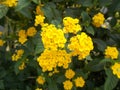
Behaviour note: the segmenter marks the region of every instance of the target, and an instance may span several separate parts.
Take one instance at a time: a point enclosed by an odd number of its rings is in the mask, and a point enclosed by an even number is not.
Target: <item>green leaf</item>
[[[98,0],[100,5],[101,6],[105,6],[110,5],[112,0]]]
[[[105,50],[107,46],[105,42],[103,40],[99,39],[93,39],[93,42],[96,43],[97,47],[100,51],[104,52],[104,50]]]
[[[40,40],[37,44],[35,48],[35,54],[39,54],[39,53],[43,52],[44,48],[44,47],[41,40]]]
[[[8,10],[8,9],[5,5],[1,5],[0,3],[0,19],[6,15]]]
[[[85,7],[91,7],[93,4],[92,0],[77,0],[77,3],[80,4]]]
[[[4,85],[3,80],[0,80],[0,88],[1,90],[5,90],[4,87]]]
[[[34,3],[39,4],[39,2],[42,0],[32,0]]]
[[[84,24],[86,25],[84,26],[88,26],[90,23],[91,19],[87,12],[83,11],[81,14],[82,19]]]
[[[87,33],[94,35],[95,34],[94,30],[92,26],[89,26],[85,28]]]
[[[65,81],[66,77],[65,79],[65,75],[59,75],[59,76],[56,81],[58,82],[56,83],[61,83]]]
[[[47,78],[48,82],[48,90],[54,90],[52,89],[57,90],[58,90],[56,82],[53,80],[51,79],[53,78]]]
[[[0,79],[6,76],[7,72],[6,71],[3,67],[0,67]]]
[[[104,85],[104,90],[113,90],[113,87],[114,89],[117,84],[119,80],[115,75],[113,75],[112,71],[109,69],[104,70],[106,71],[106,75],[107,75],[106,81]]]

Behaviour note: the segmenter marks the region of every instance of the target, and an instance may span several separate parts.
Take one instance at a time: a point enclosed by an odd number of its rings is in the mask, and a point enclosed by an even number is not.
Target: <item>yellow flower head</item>
[[[25,63],[24,62],[19,66],[19,70],[23,70],[25,67]]]
[[[42,76],[38,76],[37,80],[36,78],[37,83],[43,85],[45,82],[45,78]]]
[[[83,78],[82,77],[78,77],[73,81],[75,82],[75,86],[78,87],[83,87],[85,84],[85,82]]]
[[[84,58],[89,55],[91,50],[93,50],[93,44],[92,40],[86,33],[82,32],[80,35],[74,36],[71,38],[70,39],[70,45],[69,43],[68,48],[72,51],[71,54],[73,56],[77,56],[78,54],[79,58],[78,56],[79,60],[85,59]]]
[[[63,82],[64,88],[66,90],[72,90],[73,84],[70,80],[67,80]]]
[[[44,25],[44,21],[45,17],[41,15],[36,15],[35,18],[35,24],[33,25],[38,26],[40,24],[42,27]]]
[[[58,65],[58,67],[62,67],[66,69],[67,67],[68,69],[68,66],[71,61],[70,55],[68,54],[67,53],[65,50],[48,50],[46,49],[37,59],[37,60],[39,64],[42,69],[43,72],[48,71],[53,71]]]
[[[99,27],[103,24],[105,19],[103,14],[101,13],[99,13],[93,16],[95,17],[92,18],[93,22],[92,22],[94,26]]]
[[[17,50],[15,54],[12,55],[12,61],[16,61],[21,58],[24,52],[24,50],[20,49],[21,50]]]
[[[1,3],[4,4],[8,6],[9,7],[13,7],[17,5],[18,1],[19,0],[7,0]]]
[[[4,33],[0,31],[0,36]]]
[[[36,14],[44,16],[44,14],[42,10],[41,9],[41,5],[38,5],[36,8]]]
[[[25,30],[20,30],[18,33],[19,38],[18,41],[22,44],[24,44],[27,40],[27,36]]]
[[[75,73],[72,69],[68,69],[67,71],[66,69],[65,76],[66,78],[71,79],[74,77]]]
[[[118,51],[116,47],[112,47],[108,46],[107,47],[105,50],[105,56],[106,58],[117,59],[118,57],[119,52]]]
[[[77,32],[82,30],[81,26],[79,24],[79,19],[74,18],[76,19],[74,19],[70,17],[66,17],[63,19],[63,23],[64,27],[63,29],[65,33],[72,33],[76,34]]]
[[[0,46],[3,46],[5,42],[5,40],[4,42],[1,38],[0,41]]]
[[[37,88],[34,90],[43,90],[41,88]]]
[[[27,36],[33,37],[36,33],[37,32],[35,28],[36,27],[31,27],[27,29]]]
[[[120,80],[120,63],[115,63],[111,68],[113,72],[114,75],[118,75],[117,76]]]
[[[66,39],[62,30],[60,29],[58,29],[54,26],[56,25],[51,24],[49,25],[47,24],[43,26],[42,29],[41,35],[42,37],[42,41],[44,45],[44,46],[46,49],[50,49],[55,50],[59,48],[64,48],[65,42],[66,44]]]

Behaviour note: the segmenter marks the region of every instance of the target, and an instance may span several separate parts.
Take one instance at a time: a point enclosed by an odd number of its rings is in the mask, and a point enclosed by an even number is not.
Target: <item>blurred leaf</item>
[[[92,0],[79,0],[75,1],[79,4],[81,4],[83,6],[87,7],[91,7],[93,4]]]
[[[92,26],[89,26],[85,28],[87,33],[94,35],[95,31],[94,33],[94,30]]]
[[[105,42],[103,40],[99,39],[93,39],[93,41],[97,46],[97,47],[99,50],[104,52],[104,50],[105,50],[107,46]]]
[[[106,6],[111,4],[112,2],[111,1],[113,0],[98,0],[101,7],[102,6]]]
[[[5,5],[1,5],[0,3],[0,19],[6,15],[8,10],[8,9]]]
[[[66,77],[65,79],[65,75],[59,75],[56,81],[58,82],[56,83],[61,83],[65,81]]]
[[[47,79],[48,81],[48,90],[54,90],[52,89],[57,90],[58,90],[56,82],[53,80],[51,79],[53,78],[49,78]]]
[[[39,4],[39,2],[42,0],[32,0],[34,3]]]
[[[55,20],[61,17],[61,16],[60,12],[56,9],[56,5],[55,4],[51,2],[52,3],[46,3],[45,6],[44,5],[42,9],[44,13],[47,18],[47,19],[50,23],[52,20]]]
[[[0,79],[6,76],[7,72],[6,71],[3,67],[0,67]]]
[[[61,2],[65,0],[63,0],[51,0],[54,2]]]
[[[82,19],[84,24],[86,25],[84,26],[88,26],[90,23],[91,19],[87,12],[83,11],[81,14]]]
[[[42,41],[39,41],[36,45],[35,50],[35,54],[39,54],[39,53],[43,52],[44,48],[43,43],[42,45]]]
[[[0,80],[0,88],[1,90],[5,90],[4,87],[4,85],[3,80]]]
[[[106,75],[107,75],[106,81],[104,85],[104,90],[113,90],[113,87],[114,89],[117,84],[119,80],[115,75],[113,75],[112,71],[109,69],[104,70],[106,71]]]
[[[30,3],[30,0],[19,0],[18,4],[15,9],[15,10],[19,12],[26,17],[31,18],[32,18],[31,12],[29,7]]]

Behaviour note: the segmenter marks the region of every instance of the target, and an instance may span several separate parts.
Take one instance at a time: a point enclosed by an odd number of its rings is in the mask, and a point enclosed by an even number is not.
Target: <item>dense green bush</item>
[[[0,90],[120,90],[119,80],[120,78],[120,16],[120,0],[0,0]]]

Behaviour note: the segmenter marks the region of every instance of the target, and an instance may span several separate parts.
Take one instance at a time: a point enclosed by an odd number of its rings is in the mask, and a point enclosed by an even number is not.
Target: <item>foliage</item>
[[[10,0],[0,0],[0,72],[0,90],[62,90],[109,90],[120,90],[119,82],[120,68],[119,66],[120,60],[120,1],[118,0]],[[116,67],[113,69],[112,67]],[[106,49],[111,48],[108,50]]]

